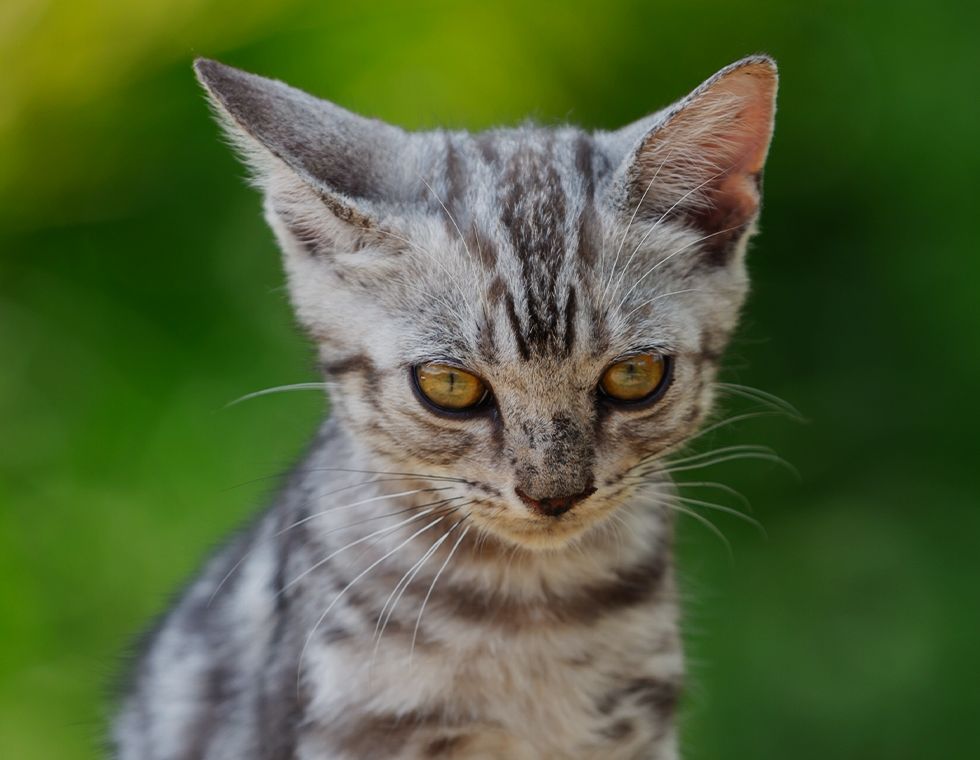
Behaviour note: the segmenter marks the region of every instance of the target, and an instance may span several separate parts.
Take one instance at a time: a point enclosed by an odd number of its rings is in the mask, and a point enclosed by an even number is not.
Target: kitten
[[[745,249],[760,208],[761,173],[772,131],[777,74],[773,60],[756,55],[722,70],[676,104],[616,131],[589,133],[573,127],[413,133],[353,114],[288,86],[207,60],[196,61],[197,76],[264,193],[266,215],[282,248],[291,296],[299,321],[316,344],[332,402],[331,415],[272,507],[212,558],[149,636],[114,727],[115,752],[121,760],[447,758],[676,759],[675,718],[683,672],[672,556],[673,514],[680,510],[665,458],[691,438],[711,408],[716,368],[746,293]]]

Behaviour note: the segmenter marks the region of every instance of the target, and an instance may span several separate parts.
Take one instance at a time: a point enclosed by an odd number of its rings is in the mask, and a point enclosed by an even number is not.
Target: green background
[[[782,84],[762,228],[750,258],[755,284],[743,329],[728,358],[727,378],[774,392],[802,409],[807,425],[769,417],[741,425],[707,443],[768,442],[800,470],[800,479],[763,463],[739,462],[695,473],[734,485],[749,496],[769,539],[727,515],[711,515],[733,544],[734,561],[702,525],[682,519],[681,551],[692,684],[685,703],[683,742],[687,758],[970,758],[980,756],[980,607],[976,456],[980,259],[977,248],[978,120],[977,4],[727,1],[473,4],[104,0],[98,3],[7,0],[0,11],[0,566],[0,757],[18,760],[96,758],[110,684],[124,648],[219,538],[267,499],[279,473],[306,442],[325,405],[316,393],[275,395],[223,410],[226,401],[261,387],[315,379],[310,351],[292,325],[274,246],[240,167],[218,136],[189,68],[194,55],[207,55],[290,82],[356,110],[409,127],[444,125],[479,128],[526,118],[612,128],[666,104],[736,57],[767,50],[780,61]]]

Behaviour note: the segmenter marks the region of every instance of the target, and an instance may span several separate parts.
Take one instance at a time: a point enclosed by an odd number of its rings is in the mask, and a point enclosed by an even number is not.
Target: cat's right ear
[[[706,249],[715,252],[711,259],[719,264],[733,260],[732,252],[741,250],[738,245],[752,229],[761,205],[761,177],[772,134],[778,77],[775,61],[765,55],[745,57],[721,70],[687,96],[669,108],[610,134],[611,142],[626,154],[619,171],[626,191],[620,199],[624,212],[658,221],[668,213],[685,220],[704,235]]]
[[[194,64],[195,73],[206,91],[223,128],[252,171],[254,180],[266,194],[267,215],[285,248],[297,247],[313,255],[323,255],[339,244],[346,248],[352,239],[378,232],[386,204],[399,199],[399,175],[409,135],[400,129],[377,120],[364,118],[278,81],[254,75],[207,59],[197,59]]]

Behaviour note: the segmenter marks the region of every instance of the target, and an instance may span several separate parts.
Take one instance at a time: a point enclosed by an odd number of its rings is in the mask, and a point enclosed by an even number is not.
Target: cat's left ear
[[[775,62],[767,56],[752,56],[724,68],[671,108],[612,134],[623,145],[631,145],[620,169],[625,188],[624,211],[655,219],[667,214],[691,224],[706,236],[705,247],[723,258],[751,227],[760,209],[762,172],[772,134],[778,77]]]
[[[402,175],[413,167],[408,159],[411,136],[397,127],[358,115],[278,81],[251,74],[209,59],[196,59],[194,69],[206,91],[224,129],[251,169],[256,183],[265,191],[267,216],[285,250],[300,250],[317,255],[328,255],[335,250],[349,250],[353,241],[379,232],[385,211],[402,200],[408,184]]]

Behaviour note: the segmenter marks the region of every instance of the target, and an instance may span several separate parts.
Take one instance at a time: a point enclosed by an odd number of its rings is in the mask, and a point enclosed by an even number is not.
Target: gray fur
[[[617,131],[590,134],[574,127],[411,133],[351,113],[282,84],[202,59],[195,68],[223,124],[251,167],[283,253],[293,306],[320,354],[332,401],[333,415],[268,512],[212,558],[147,640],[113,729],[119,760],[423,758],[677,758],[675,716],[683,674],[671,554],[674,495],[664,459],[693,435],[711,408],[716,363],[733,329],[747,288],[743,253],[759,209],[759,177],[772,126],[775,66],[767,57],[752,57],[724,69],[678,104]],[[415,396],[411,367],[432,360],[456,362],[487,381],[495,399],[491,410],[461,418],[436,414]],[[659,402],[635,409],[613,408],[595,390],[604,367],[634,351],[658,351],[673,358],[673,379]],[[535,513],[516,491],[536,500],[588,495],[561,516]]]

